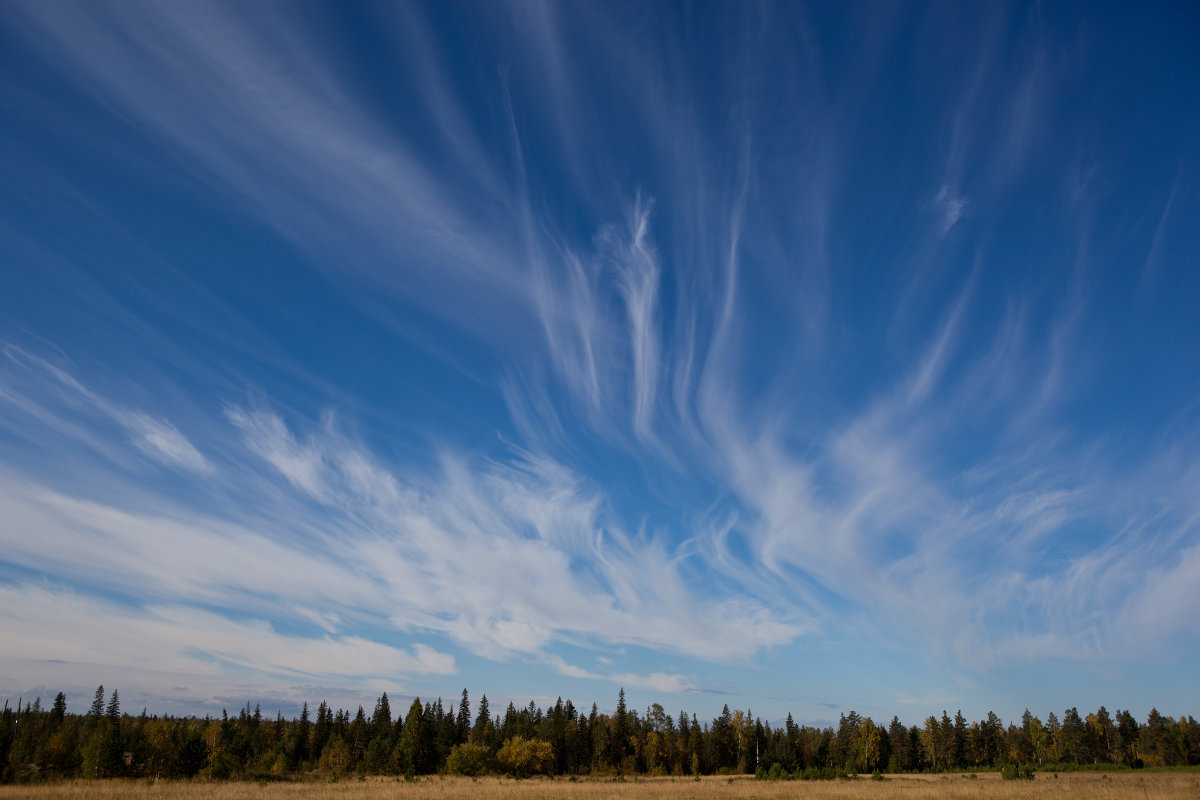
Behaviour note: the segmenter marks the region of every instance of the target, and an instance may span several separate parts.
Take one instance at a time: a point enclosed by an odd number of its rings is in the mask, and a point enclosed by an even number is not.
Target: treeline
[[[258,705],[213,718],[130,715],[122,711],[117,690],[107,700],[102,685],[86,714],[69,714],[61,692],[47,710],[39,699],[13,709],[6,703],[0,718],[0,780],[7,782],[79,777],[248,778],[382,774],[412,776],[435,773],[533,775],[633,774],[682,775],[757,773],[763,776],[959,770],[1018,764],[1165,766],[1200,764],[1200,724],[1191,716],[1174,719],[1152,710],[1143,724],[1126,711],[1109,712],[1103,707],[1083,718],[1074,707],[1043,721],[1026,711],[1019,723],[1006,725],[994,714],[970,723],[960,714],[926,718],[922,726],[905,727],[896,717],[886,726],[854,712],[842,715],[836,728],[795,725],[790,714],[782,726],[773,727],[748,711],[724,709],[717,718],[703,723],[681,711],[675,718],[656,703],[643,713],[627,708],[622,689],[614,714],[600,713],[594,703],[586,714],[561,698],[550,708],[509,706],[494,716],[484,694],[473,714],[466,689],[457,707],[414,699],[405,714],[393,714],[388,696],[383,693],[370,715],[360,706],[354,715],[321,702],[313,713],[306,703],[298,718],[264,717]]]

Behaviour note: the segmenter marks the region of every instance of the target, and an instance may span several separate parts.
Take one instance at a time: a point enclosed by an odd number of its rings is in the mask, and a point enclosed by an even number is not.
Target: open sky
[[[830,720],[847,711],[913,723],[944,708],[974,717],[1106,707],[1200,713],[1200,60],[1200,6],[1184,3],[359,3],[32,2],[0,6],[0,696],[68,694],[69,709],[84,712],[97,683],[120,690],[127,711],[203,712],[255,702],[293,714],[303,698],[352,708],[377,697],[489,695],[494,709],[561,696],[611,709],[621,685],[637,709],[655,701],[711,719],[725,703],[771,719]]]

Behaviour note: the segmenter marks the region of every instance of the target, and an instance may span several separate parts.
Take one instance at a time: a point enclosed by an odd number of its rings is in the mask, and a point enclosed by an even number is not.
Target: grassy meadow
[[[0,800],[23,798],[175,798],[205,800],[374,800],[379,797],[406,800],[449,800],[481,798],[485,800],[656,800],[773,800],[777,798],[811,798],[815,800],[890,799],[907,800],[1038,800],[1042,798],[1094,798],[1098,800],[1119,800],[1125,798],[1159,798],[1185,800],[1200,798],[1200,772],[1167,772],[1163,773],[1082,773],[1040,774],[1032,781],[1003,781],[997,773],[984,773],[975,778],[962,775],[896,775],[877,782],[869,779],[807,782],[767,782],[747,778],[706,777],[701,780],[661,778],[623,781],[546,779],[515,780],[499,778],[432,777],[409,782],[378,778],[343,780],[339,782],[221,783],[173,781],[84,780],[24,786],[0,786]]]

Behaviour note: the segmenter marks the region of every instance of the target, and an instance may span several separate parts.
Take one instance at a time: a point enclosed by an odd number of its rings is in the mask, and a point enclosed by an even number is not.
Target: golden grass
[[[957,774],[944,776],[889,776],[881,782],[864,778],[853,781],[776,782],[709,777],[697,782],[690,779],[643,779],[618,782],[597,779],[577,781],[536,779],[521,781],[492,778],[433,777],[411,782],[374,778],[363,781],[280,783],[265,784],[158,781],[79,781],[40,785],[0,787],[0,800],[23,798],[94,798],[104,800],[119,798],[194,798],[198,800],[364,800],[463,800],[478,798],[489,800],[679,800],[690,797],[705,800],[848,800],[860,798],[867,800],[1041,800],[1045,798],[1095,798],[1099,800],[1123,800],[1127,798],[1195,800],[1200,797],[1200,772],[1179,773],[1088,773],[1038,774],[1034,781],[1002,781],[996,773],[981,774],[975,780]]]

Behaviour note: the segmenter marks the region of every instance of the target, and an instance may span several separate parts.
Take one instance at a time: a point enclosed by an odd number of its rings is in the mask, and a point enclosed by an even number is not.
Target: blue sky
[[[302,698],[353,707],[377,696],[488,694],[494,706],[563,697],[611,708],[622,685],[636,709],[655,701],[711,719],[725,703],[774,718],[827,721],[846,711],[915,722],[946,707],[976,717],[1104,706],[1195,714],[1200,630],[1200,323],[1197,9],[1184,5],[503,3],[6,3],[0,28],[0,695],[66,692],[79,711],[97,684],[120,688],[126,708],[203,712],[253,701],[291,713]]]

